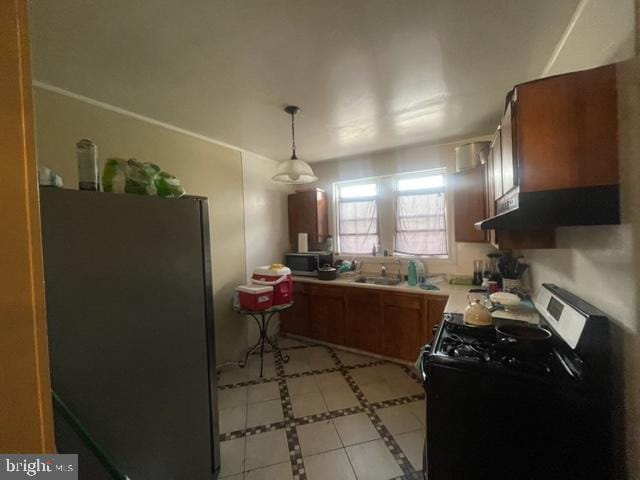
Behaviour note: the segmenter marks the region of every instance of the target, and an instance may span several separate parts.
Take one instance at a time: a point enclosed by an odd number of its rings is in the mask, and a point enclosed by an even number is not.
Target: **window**
[[[404,255],[448,257],[448,245],[445,200],[445,186],[444,173],[406,177],[396,177],[395,200],[395,226],[394,253]]]
[[[351,183],[337,184],[335,190],[337,201],[337,214],[338,244],[341,252],[349,254],[366,254],[371,252],[374,245],[378,245],[379,241],[378,228],[378,213],[377,204],[378,188],[375,182],[355,184]]]
[[[379,249],[388,250],[395,255],[429,257],[441,259],[450,257],[450,245],[447,224],[446,168],[439,168],[419,172],[382,176],[358,180],[334,183],[334,203],[333,201],[337,252],[348,255],[370,255],[374,244]]]

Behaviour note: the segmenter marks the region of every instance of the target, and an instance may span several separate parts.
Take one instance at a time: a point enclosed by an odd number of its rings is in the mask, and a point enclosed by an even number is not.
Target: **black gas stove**
[[[487,327],[478,327],[463,324],[463,314],[444,314],[442,328],[432,348],[430,361],[458,365],[464,361],[470,368],[502,370],[506,373],[539,376],[561,380],[568,378],[578,380],[582,372],[582,362],[564,343],[552,338],[553,347],[541,355],[522,352],[516,345],[506,344],[500,341],[494,326],[523,323],[514,320],[494,319],[494,325]]]
[[[475,327],[464,324],[462,314],[445,314],[432,343],[423,349],[421,368],[427,396],[427,438],[425,450],[425,477],[430,480],[573,479],[609,479],[611,474],[609,380],[610,376],[608,319],[603,313],[569,293],[553,285],[544,285],[534,302],[542,319],[540,325],[551,332],[551,347],[538,353],[501,341],[494,327]],[[496,325],[523,322],[495,319]]]

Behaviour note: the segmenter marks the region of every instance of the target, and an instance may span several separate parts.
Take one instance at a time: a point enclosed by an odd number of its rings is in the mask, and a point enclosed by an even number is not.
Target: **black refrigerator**
[[[220,467],[215,367],[213,306],[207,199],[198,197],[176,199],[69,190],[42,187],[40,191],[50,363],[53,390],[112,465],[132,480],[211,480],[217,477]],[[58,404],[54,402],[56,446],[59,453],[79,453],[79,479],[97,480],[114,478],[88,444]]]

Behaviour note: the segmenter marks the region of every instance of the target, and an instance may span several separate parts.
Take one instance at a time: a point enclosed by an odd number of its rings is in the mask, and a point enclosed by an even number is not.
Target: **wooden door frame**
[[[0,237],[0,408],[0,453],[42,453],[54,451],[54,442],[46,325],[44,282],[37,174],[34,141],[31,66],[27,0],[5,0],[0,2],[0,223],[3,227]]]

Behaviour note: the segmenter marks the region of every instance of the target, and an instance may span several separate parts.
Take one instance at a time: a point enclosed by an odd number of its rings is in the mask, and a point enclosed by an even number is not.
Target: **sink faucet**
[[[381,275],[382,277],[386,277],[386,268],[385,264],[381,264]]]

